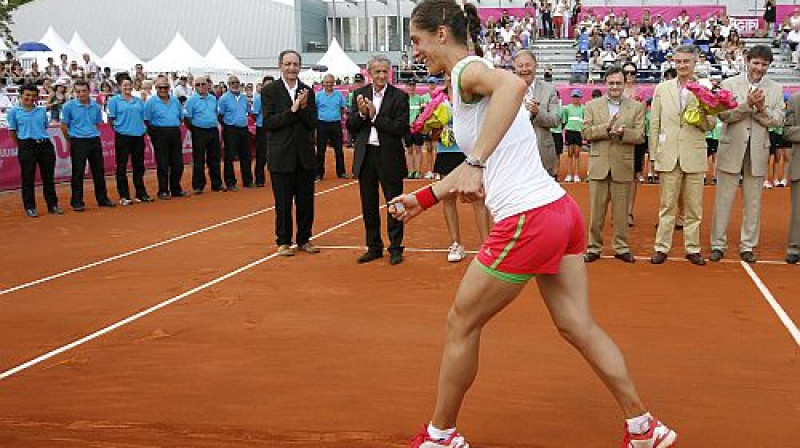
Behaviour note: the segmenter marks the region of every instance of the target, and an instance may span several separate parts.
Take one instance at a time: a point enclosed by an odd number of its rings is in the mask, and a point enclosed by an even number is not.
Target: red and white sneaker
[[[422,425],[420,432],[411,440],[409,448],[469,448],[469,444],[465,440],[458,432],[454,432],[448,439],[434,439],[429,436],[427,429],[427,425]]]
[[[630,434],[626,426],[622,447],[620,448],[666,448],[675,446],[678,437],[676,432],[670,429],[654,418],[651,422],[650,429],[645,434]]]

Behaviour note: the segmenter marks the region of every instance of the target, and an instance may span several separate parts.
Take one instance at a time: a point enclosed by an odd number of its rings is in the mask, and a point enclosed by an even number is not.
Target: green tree
[[[16,40],[13,38],[10,26],[13,23],[12,16],[13,11],[19,7],[34,0],[0,0],[0,38],[11,44],[17,44]]]

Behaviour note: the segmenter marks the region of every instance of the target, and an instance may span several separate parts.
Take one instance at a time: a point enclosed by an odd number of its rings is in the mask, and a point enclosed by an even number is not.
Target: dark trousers
[[[183,162],[182,141],[179,127],[150,127],[150,136],[154,151],[157,167],[158,189],[159,194],[167,194],[178,195],[183,191],[181,185],[181,180],[184,168]]]
[[[220,166],[220,145],[219,132],[217,128],[200,128],[192,125],[191,132],[193,163],[192,188],[196,191],[202,191],[206,186],[205,167],[207,166],[212,190],[222,190],[222,182]]]
[[[238,155],[243,186],[251,186],[253,183],[250,148],[249,149],[250,136],[248,128],[246,127],[226,126],[223,129],[224,155],[224,174],[225,184],[229,187],[236,186],[237,182],[233,164],[234,160]]]
[[[325,176],[325,155],[328,142],[334,148],[337,176],[342,176],[346,174],[344,158],[342,147],[342,130],[340,122],[329,122],[319,121],[317,131],[316,176],[321,179]]]
[[[276,219],[276,245],[283,245],[291,244],[293,227],[292,212],[292,203],[296,205],[297,225],[296,244],[301,245],[310,241],[314,216],[314,170],[304,170],[299,168],[295,171],[286,173],[278,172],[270,172],[271,182],[275,201]]]
[[[265,169],[267,162],[267,144],[268,146],[267,131],[262,127],[256,127],[256,147],[255,176],[255,181],[257,185],[264,186],[266,182]]]
[[[378,155],[379,147],[367,146],[365,155],[359,175],[359,185],[363,218],[366,231],[366,244],[370,252],[382,253],[384,245],[380,233],[381,221],[379,207],[379,185],[383,192],[386,202],[403,193],[403,178],[391,181],[382,178],[380,174]],[[402,253],[403,249],[402,245],[404,228],[402,222],[393,218],[387,211],[387,227],[390,245],[388,249],[390,253]]]
[[[18,158],[21,170],[22,188],[22,200],[25,209],[36,209],[35,192],[35,183],[36,167],[38,166],[43,186],[43,192],[48,209],[59,205],[54,184],[54,173],[56,161],[55,149],[49,139],[36,140],[32,139],[20,139],[18,147]]]
[[[95,196],[97,203],[108,201],[107,189],[105,179],[102,145],[101,141],[99,137],[92,138],[70,138],[70,153],[72,166],[71,185],[72,195],[70,203],[73,206],[84,206],[83,191],[84,172],[88,161],[93,180]]]
[[[116,184],[118,193],[121,199],[131,199],[130,194],[127,175],[127,169],[129,158],[131,163],[133,171],[133,180],[135,191],[135,197],[140,198],[148,196],[144,182],[145,165],[144,158],[145,145],[144,136],[131,136],[115,133]]]

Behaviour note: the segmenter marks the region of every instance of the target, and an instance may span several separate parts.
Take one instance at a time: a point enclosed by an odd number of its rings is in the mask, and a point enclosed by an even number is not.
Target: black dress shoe
[[[180,198],[189,196],[190,195],[186,192],[184,191],[180,191],[172,194],[172,197],[176,198]]]
[[[232,186],[227,186],[227,190],[233,192],[234,192],[238,191],[238,187],[235,185],[230,185]]]
[[[48,213],[51,214],[63,215],[64,213],[64,209],[58,206],[53,206],[48,208]]]
[[[667,254],[659,251],[655,251],[657,252],[652,256],[650,260],[652,264],[662,264],[666,261],[667,257]]]
[[[627,253],[618,253],[614,255],[615,258],[624,262],[628,263],[632,263],[636,262],[634,256],[629,252],[625,252]]]
[[[788,254],[785,260],[787,264],[797,264],[800,260],[800,255],[798,254]]]
[[[99,207],[105,207],[112,208],[116,206],[110,199],[106,198],[106,199],[100,201],[98,204]]]
[[[722,250],[718,249],[713,249],[710,254],[709,260],[713,262],[718,262],[724,257],[724,253]]]
[[[370,262],[379,259],[383,257],[383,254],[380,252],[376,252],[368,251],[363,254],[357,259],[357,263],[361,264]]]
[[[685,256],[686,259],[691,263],[698,266],[703,266],[706,264],[705,260],[700,253],[690,253]]]
[[[394,266],[400,264],[404,261],[404,257],[402,253],[396,252],[390,254],[390,265]]]
[[[35,218],[39,217],[39,215],[36,209],[34,208],[30,208],[32,209],[26,209],[25,212],[28,217]]]
[[[199,195],[203,194],[203,189],[194,189],[193,192],[195,195]]]
[[[753,251],[745,251],[740,253],[740,256],[742,260],[748,263],[755,263],[757,259],[757,258]]]
[[[154,202],[154,199],[148,195],[146,194],[136,198],[141,202],[146,203]]]
[[[170,198],[170,194],[166,192],[160,192],[157,194],[157,198],[160,200],[169,200]]]
[[[84,212],[85,210],[85,205],[83,204],[74,204],[70,207],[76,212]]]
[[[588,252],[584,255],[584,261],[587,263],[591,263],[596,261],[601,258],[600,253]]]

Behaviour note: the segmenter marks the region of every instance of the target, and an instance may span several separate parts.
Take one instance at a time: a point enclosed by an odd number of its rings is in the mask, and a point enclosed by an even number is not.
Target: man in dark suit
[[[372,83],[355,91],[347,126],[351,133],[356,136],[353,175],[358,178],[366,236],[367,252],[358,258],[358,263],[370,262],[383,256],[383,241],[380,235],[379,193],[378,188],[380,184],[386,202],[403,193],[403,179],[408,176],[402,139],[408,131],[409,101],[407,93],[388,84],[391,62],[385,55],[373,56],[368,65]],[[390,265],[397,265],[403,262],[403,224],[387,213],[387,224],[389,240]]]
[[[279,256],[294,256],[292,245],[292,202],[296,204],[297,225],[296,242],[299,250],[309,253],[318,253],[319,249],[310,242],[314,213],[314,186],[315,164],[314,130],[317,122],[317,114],[313,90],[298,79],[301,61],[300,54],[293,50],[284,50],[279,56],[281,78],[262,89],[263,126],[268,132],[268,148],[267,163],[270,174],[276,209],[276,233]]]

